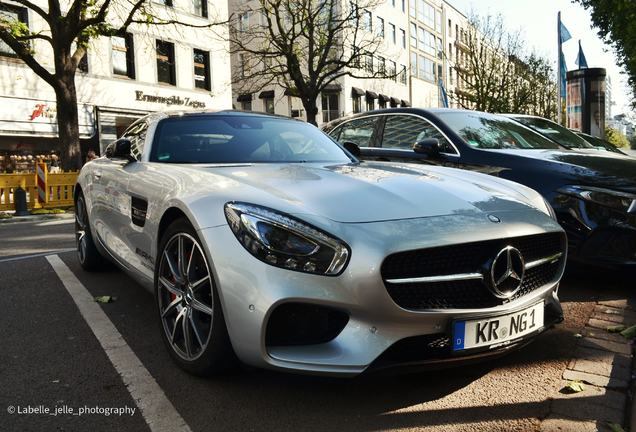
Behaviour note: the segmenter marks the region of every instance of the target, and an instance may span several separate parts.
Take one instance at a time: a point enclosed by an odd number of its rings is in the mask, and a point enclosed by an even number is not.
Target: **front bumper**
[[[566,241],[560,228],[554,221],[535,211],[522,212],[497,213],[502,222],[498,224],[488,221],[484,214],[458,215],[402,221],[360,224],[333,224],[324,228],[351,246],[351,260],[343,273],[336,277],[319,276],[272,267],[257,260],[242,247],[227,226],[202,230],[200,234],[211,260],[231,341],[237,356],[247,364],[258,367],[317,374],[353,376],[366,371],[413,364],[449,365],[460,360],[501,354],[522,345],[563,318],[557,295],[558,284],[565,266],[565,254],[552,264],[555,268],[553,274],[539,286],[510,301],[487,305],[413,309],[399,306],[390,295],[382,275],[381,266],[386,257],[399,252],[465,243],[486,242],[495,239],[557,233],[564,253]],[[541,330],[509,345],[489,350],[472,350],[460,355],[453,354],[448,342],[452,336],[453,322],[486,315],[498,316],[526,308],[540,301],[545,305],[544,323]],[[421,345],[419,349],[402,348],[413,345]],[[223,245],[212,249],[209,245]]]

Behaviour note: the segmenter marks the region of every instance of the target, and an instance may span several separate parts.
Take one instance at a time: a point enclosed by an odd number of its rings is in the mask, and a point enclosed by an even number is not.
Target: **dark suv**
[[[636,159],[618,153],[600,152],[596,149],[570,149],[509,118],[502,116],[464,110],[440,109],[396,108],[366,112],[336,120],[323,126],[323,130],[363,160],[406,162],[440,165],[482,172],[521,183],[538,191],[551,203],[561,224],[568,234],[570,259],[599,264],[636,266]]]

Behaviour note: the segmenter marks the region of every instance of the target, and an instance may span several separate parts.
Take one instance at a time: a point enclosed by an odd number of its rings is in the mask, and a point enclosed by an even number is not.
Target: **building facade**
[[[188,110],[200,108],[231,108],[230,65],[227,45],[219,41],[213,30],[202,30],[184,26],[158,29],[151,26],[132,27],[126,37],[102,37],[93,39],[76,75],[81,145],[84,156],[90,147],[99,154],[134,121],[147,113],[166,110]],[[19,59],[6,44],[0,42],[0,173],[14,171],[32,171],[36,160],[50,162],[59,150],[56,97],[52,88]],[[187,24],[204,25],[227,20],[228,14],[227,4],[185,0],[165,0],[151,4],[160,16],[175,18]],[[1,16],[25,22],[32,31],[46,30],[45,23],[36,13],[10,1],[1,1],[0,10]],[[45,66],[53,64],[51,47],[39,40],[32,45],[37,60]],[[46,9],[47,1],[35,1],[38,6]]]

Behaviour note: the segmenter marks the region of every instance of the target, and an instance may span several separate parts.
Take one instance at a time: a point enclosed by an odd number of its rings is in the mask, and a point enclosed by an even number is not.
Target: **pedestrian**
[[[87,163],[95,159],[97,159],[97,157],[93,149],[89,149],[87,153],[86,159],[86,163]]]
[[[60,171],[60,167],[57,155],[54,154],[50,157],[52,157],[50,172],[51,173],[59,173]]]

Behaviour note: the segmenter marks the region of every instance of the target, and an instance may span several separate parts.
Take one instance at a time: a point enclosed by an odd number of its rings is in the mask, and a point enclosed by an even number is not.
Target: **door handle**
[[[98,171],[94,171],[94,176],[97,178],[101,178],[102,175],[102,171],[100,170],[96,170]]]

